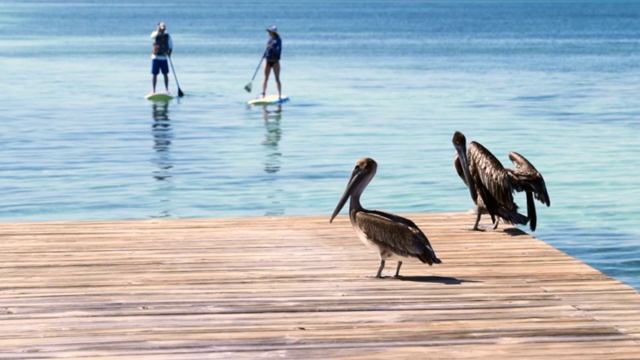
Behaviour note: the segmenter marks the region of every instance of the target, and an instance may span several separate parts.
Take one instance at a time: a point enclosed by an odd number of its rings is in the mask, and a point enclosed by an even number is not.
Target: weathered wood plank
[[[329,225],[327,216],[220,219],[23,223],[3,224],[0,234],[0,357],[9,359],[62,357],[228,358],[338,358],[425,357],[475,359],[510,357],[581,359],[591,356],[608,359],[640,358],[640,297],[638,292],[517,229],[477,232],[461,230],[473,223],[473,215],[463,213],[407,214],[426,232],[443,263],[432,267],[410,262],[403,264],[402,278],[373,279],[378,263],[377,256],[360,243],[344,215]],[[395,270],[395,263],[389,262],[387,274]]]

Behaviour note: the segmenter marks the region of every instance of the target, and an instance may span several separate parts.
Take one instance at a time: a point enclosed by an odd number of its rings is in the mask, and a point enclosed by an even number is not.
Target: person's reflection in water
[[[157,189],[159,201],[161,205],[161,209],[157,215],[153,215],[150,217],[170,217],[170,201],[167,196],[169,192],[173,187],[171,180],[171,170],[173,167],[170,152],[170,148],[173,137],[170,121],[168,107],[168,103],[163,102],[161,103],[154,103],[152,107],[152,115],[154,121],[152,125],[152,132],[154,144],[153,147],[155,151],[151,161],[155,166],[152,175],[155,180],[159,181],[159,186]]]
[[[271,201],[273,208],[268,210],[264,215],[269,216],[283,215],[284,211],[278,199],[283,190],[276,187],[277,181],[276,173],[280,170],[280,163],[281,153],[278,147],[282,132],[281,133],[280,123],[282,116],[282,105],[278,104],[275,110],[269,110],[267,106],[263,106],[263,115],[266,132],[264,141],[262,143],[267,150],[267,154],[266,158],[264,171],[272,176],[265,178],[270,184],[271,190],[267,197]]]

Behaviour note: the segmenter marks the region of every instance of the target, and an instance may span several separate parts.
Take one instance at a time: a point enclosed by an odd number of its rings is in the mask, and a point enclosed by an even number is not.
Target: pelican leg
[[[480,230],[478,226],[481,218],[482,213],[479,208],[477,211],[477,216],[476,221],[472,230]]]
[[[499,223],[499,219],[496,219],[494,225],[493,223],[493,228],[491,229],[496,230],[497,228]]]
[[[479,228],[478,225],[479,224],[482,213],[480,209],[476,209],[476,213],[477,215],[475,223],[473,227],[471,228],[465,228],[465,230],[482,231],[484,231],[484,229]]]
[[[376,275],[376,278],[382,278],[381,274],[385,266],[385,260],[383,259],[381,259],[380,264],[380,266]]]
[[[398,261],[396,273],[395,273],[394,277],[398,278],[399,276],[400,278],[399,272],[402,265],[402,261]]]

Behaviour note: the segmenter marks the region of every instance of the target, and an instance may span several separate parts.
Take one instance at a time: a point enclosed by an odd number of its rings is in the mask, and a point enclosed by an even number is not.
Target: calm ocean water
[[[267,6],[261,1],[15,1],[0,1],[0,60],[3,70],[1,111],[4,127],[0,135],[1,222],[292,215],[326,214],[328,219],[358,158],[370,155],[379,162],[379,172],[363,196],[364,206],[396,212],[466,211],[472,207],[468,193],[452,167],[452,134],[458,129],[487,147],[509,166],[508,151],[515,150],[529,158],[545,177],[553,205],[539,209],[537,237],[640,289],[640,162],[637,152],[640,116],[640,3],[629,1],[270,1]],[[265,27],[277,24],[284,40],[282,81],[285,93],[293,100],[280,108],[246,108],[245,102],[259,93],[261,75],[253,83],[253,94],[244,92],[267,40]],[[184,97],[165,106],[147,103],[142,96],[150,91],[150,32],[163,20],[175,41],[173,60]],[[170,85],[177,92],[173,76]]]

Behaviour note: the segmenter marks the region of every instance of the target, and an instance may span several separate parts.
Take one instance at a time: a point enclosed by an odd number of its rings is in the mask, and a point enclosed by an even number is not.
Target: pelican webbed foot
[[[471,231],[485,231],[485,228],[483,227],[473,226],[475,227],[466,227],[462,228],[462,230]]]

